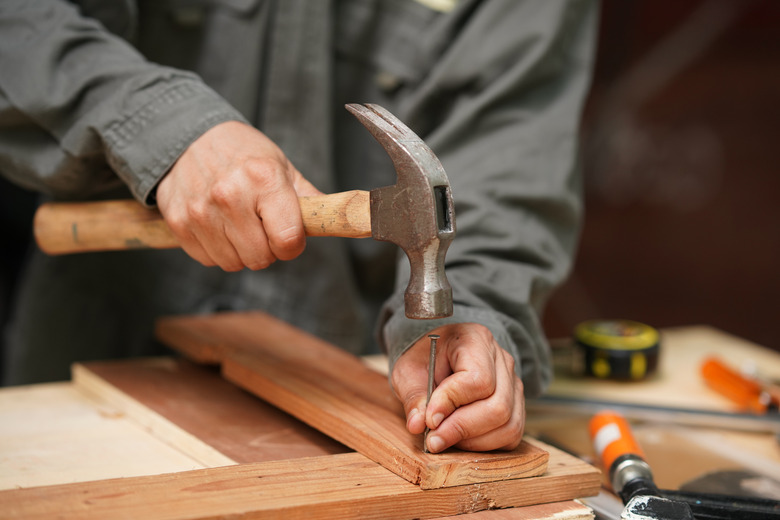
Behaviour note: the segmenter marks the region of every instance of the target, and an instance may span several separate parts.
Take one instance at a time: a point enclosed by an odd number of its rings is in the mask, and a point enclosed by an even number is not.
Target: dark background
[[[593,318],[630,318],[659,327],[707,324],[780,351],[777,328],[780,317],[780,170],[780,3],[772,0],[709,0],[678,2],[670,0],[604,0],[596,72],[583,123],[583,152],[586,186],[586,220],[575,268],[570,281],[553,296],[544,319],[548,336],[566,336],[578,321]]]
[[[583,154],[586,185],[586,219],[577,261],[571,279],[553,296],[543,321],[550,337],[567,336],[577,322],[592,318],[631,318],[659,327],[707,324],[778,350],[780,275],[780,171],[780,2],[769,0],[603,0],[597,68],[583,123]],[[8,310],[7,299],[14,286],[18,266],[27,243],[34,200],[32,195],[0,181],[0,323]]]

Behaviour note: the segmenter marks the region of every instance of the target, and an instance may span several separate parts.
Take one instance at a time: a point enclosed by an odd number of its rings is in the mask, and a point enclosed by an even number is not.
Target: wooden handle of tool
[[[299,198],[299,202],[303,219],[306,236],[335,236],[351,238],[363,238],[371,236],[370,208],[369,192],[356,190],[332,194]]]
[[[116,200],[112,201],[73,203],[45,203],[37,210],[34,220],[34,235],[39,247],[46,253],[52,255],[97,251],[124,250],[142,248],[166,249],[180,247],[179,243],[157,210],[144,207],[133,200]],[[358,190],[327,195],[299,198],[305,231],[308,236],[339,236],[353,238],[371,237],[369,201],[369,193]]]

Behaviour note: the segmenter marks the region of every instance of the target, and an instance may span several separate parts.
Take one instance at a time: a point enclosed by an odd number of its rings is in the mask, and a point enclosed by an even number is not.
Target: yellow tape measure
[[[629,320],[589,320],[576,326],[574,336],[576,343],[584,352],[584,366],[586,374],[602,379],[633,380],[641,380],[654,373],[657,367],[660,347],[660,336],[657,330],[649,325]]]

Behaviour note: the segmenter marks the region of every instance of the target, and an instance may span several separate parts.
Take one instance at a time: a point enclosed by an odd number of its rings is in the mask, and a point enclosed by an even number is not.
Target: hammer
[[[444,263],[446,252],[455,235],[454,207],[448,178],[439,160],[428,146],[410,129],[388,111],[377,105],[350,104],[345,107],[366,127],[390,156],[397,174],[397,184],[365,192],[358,190],[319,196],[299,198],[306,236],[370,237],[377,240],[393,242],[404,251],[410,263],[411,273],[405,296],[405,315],[414,319],[433,319],[452,315],[452,291],[445,274]],[[160,249],[180,247],[178,242],[157,210],[143,207],[134,200],[76,203],[45,203],[37,210],[34,220],[34,235],[41,250],[51,255],[98,251],[156,248]]]

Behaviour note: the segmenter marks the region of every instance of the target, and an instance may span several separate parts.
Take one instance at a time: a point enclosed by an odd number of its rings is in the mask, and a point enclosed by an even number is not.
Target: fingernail
[[[438,428],[438,427],[444,419],[444,415],[441,413],[437,413],[432,417],[433,425],[433,429]]]
[[[435,453],[441,451],[444,447],[444,440],[438,436],[434,435],[428,436],[428,445],[429,451]]]
[[[413,420],[420,412],[417,408],[413,408],[409,413],[407,421],[407,424],[411,424]]]

